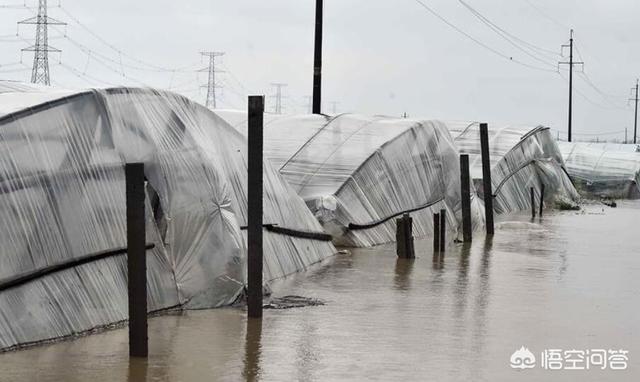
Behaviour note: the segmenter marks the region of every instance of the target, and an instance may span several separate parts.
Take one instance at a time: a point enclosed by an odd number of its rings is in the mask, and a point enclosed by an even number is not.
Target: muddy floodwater
[[[493,241],[478,235],[470,247],[452,243],[442,259],[433,259],[431,239],[416,242],[416,261],[397,260],[393,245],[357,250],[337,256],[308,271],[274,285],[274,296],[296,295],[323,300],[326,305],[280,310],[265,310],[264,320],[247,322],[242,308],[195,311],[152,318],[149,322],[150,354],[148,361],[128,360],[127,329],[118,329],[73,340],[0,355],[0,381],[214,381],[218,380],[309,381],[377,380],[386,381],[525,381],[529,380],[640,381],[640,202],[621,202],[616,209],[598,205],[586,206],[583,212],[553,212],[533,221],[527,214],[505,217],[499,222]],[[546,370],[539,364],[545,349],[579,350],[603,349],[627,350],[628,364],[625,371],[592,367],[588,370]],[[537,367],[520,371],[510,367],[510,356],[524,345],[537,357]]]

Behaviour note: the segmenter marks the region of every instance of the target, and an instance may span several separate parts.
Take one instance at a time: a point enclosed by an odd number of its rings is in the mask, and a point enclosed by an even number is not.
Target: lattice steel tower
[[[275,94],[270,97],[275,99],[274,109],[274,113],[277,114],[282,114],[282,104],[283,94],[282,89],[288,85],[284,83],[272,83],[271,86],[275,88]]]
[[[209,58],[209,64],[208,68],[203,69],[202,71],[208,71],[208,81],[207,85],[201,85],[207,88],[207,95],[205,104],[207,108],[213,109],[217,108],[216,91],[217,88],[222,88],[216,82],[216,73],[220,73],[222,71],[217,70],[215,64],[215,58],[219,57],[224,55],[224,52],[201,52],[201,55]]]
[[[62,51],[48,45],[48,25],[66,25],[66,23],[56,20],[47,16],[47,0],[39,0],[38,11],[37,16],[20,21],[18,24],[36,25],[35,44],[27,48],[22,49],[22,51],[34,52],[34,58],[32,72],[31,82],[37,84],[50,85],[50,77],[48,57],[48,52],[60,52]]]

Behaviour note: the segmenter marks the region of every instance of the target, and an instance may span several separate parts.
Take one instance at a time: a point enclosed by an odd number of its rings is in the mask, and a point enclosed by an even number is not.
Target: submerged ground
[[[150,355],[148,361],[129,361],[126,328],[64,342],[0,355],[0,381],[186,381],[243,380],[460,380],[586,380],[631,381],[640,379],[640,202],[622,202],[617,209],[592,204],[580,212],[555,212],[533,221],[525,214],[503,218],[492,241],[477,236],[471,247],[451,246],[443,259],[433,260],[430,240],[418,241],[416,261],[396,260],[393,245],[355,250],[346,255],[340,255],[307,272],[273,286],[275,296],[300,295],[324,300],[327,305],[283,310],[266,310],[263,323],[246,323],[244,310],[235,308],[191,312],[153,318],[149,321]],[[538,357],[544,349],[580,350],[599,349],[629,350],[627,371],[595,370],[553,371],[540,368],[518,371],[509,366],[511,354],[524,345]]]

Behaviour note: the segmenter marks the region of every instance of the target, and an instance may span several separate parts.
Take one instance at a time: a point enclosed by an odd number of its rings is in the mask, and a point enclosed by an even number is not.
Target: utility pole
[[[224,55],[224,52],[214,52],[209,51],[205,52],[201,52],[201,56],[209,58],[209,63],[208,67],[199,71],[208,71],[208,81],[207,85],[201,85],[202,88],[206,87],[207,89],[206,103],[205,104],[207,108],[212,109],[217,109],[216,89],[221,87],[216,82],[216,73],[221,73],[221,71],[216,69],[215,61],[216,57],[220,57]]]
[[[284,83],[272,83],[271,85],[276,88],[275,89],[275,94],[271,96],[271,98],[275,98],[275,102],[274,111],[275,114],[282,114],[282,99],[283,97],[282,92],[282,88],[286,87],[288,85]]]
[[[574,65],[584,65],[584,62],[574,62],[573,57],[573,45],[574,41],[573,36],[573,29],[571,29],[570,34],[570,41],[568,45],[562,45],[563,49],[568,47],[570,51],[569,62],[559,62],[559,66],[565,64],[569,65],[569,95],[568,118],[568,142],[572,142],[572,108],[573,68]]]
[[[632,91],[635,90],[635,98],[630,99],[630,101],[634,101],[635,103],[635,111],[634,124],[634,128],[633,143],[636,144],[637,142],[637,130],[638,110],[638,99],[639,92],[638,94],[639,86],[639,82],[637,78],[635,88],[632,88]]]
[[[323,18],[323,0],[316,0],[315,32],[314,57],[313,89],[313,114],[321,114],[321,87],[322,83],[321,79],[322,69],[322,62]]]
[[[32,70],[31,83],[37,84],[50,85],[50,75],[48,57],[48,52],[62,52],[60,50],[48,45],[48,25],[66,25],[66,23],[56,20],[47,16],[47,0],[39,0],[37,16],[20,21],[17,24],[36,25],[35,44],[27,48],[22,49],[22,51],[34,52],[34,58]]]

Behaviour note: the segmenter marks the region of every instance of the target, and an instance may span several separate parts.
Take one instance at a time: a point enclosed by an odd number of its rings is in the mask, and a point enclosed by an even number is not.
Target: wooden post
[[[248,287],[247,295],[248,305],[248,317],[253,318],[262,318],[263,298],[262,292],[263,282],[263,161],[263,134],[264,96],[250,96],[248,103],[248,211],[247,233],[248,253],[247,267]]]
[[[402,218],[396,219],[397,230],[396,235],[397,256],[400,258],[404,258],[411,259],[415,258],[414,241],[412,234],[412,217],[408,214],[404,214]]]
[[[494,234],[493,198],[492,189],[491,173],[490,154],[488,135],[488,125],[485,123],[481,123],[480,126],[481,154],[482,158],[483,186],[485,209],[485,217],[486,231],[489,236]]]
[[[535,192],[534,187],[531,187],[530,190],[531,208],[532,218],[535,218],[536,214],[535,194]]]
[[[321,92],[322,82],[321,78],[322,72],[322,53],[323,31],[323,0],[316,0],[315,31],[314,58],[313,88],[312,107],[313,114],[321,114]]]
[[[470,173],[469,172],[469,157],[466,153],[460,156],[460,167],[461,175],[460,179],[461,183],[461,196],[462,214],[463,240],[466,244],[472,242],[472,232],[471,209]]]
[[[546,185],[542,184],[541,187],[540,203],[539,210],[539,216],[542,217],[543,213],[544,204],[545,186]]]
[[[408,213],[404,214],[405,233],[405,237],[407,253],[406,254],[408,259],[415,259],[414,240],[412,232],[412,226],[413,219]]]
[[[440,250],[443,254],[446,250],[446,211],[445,209],[441,209],[440,214]]]
[[[148,357],[147,302],[146,248],[145,214],[144,163],[127,163],[125,167],[126,189],[127,245],[128,289],[129,324],[129,352],[131,357]]]
[[[434,253],[438,253],[440,250],[440,217],[439,213],[435,213],[433,216],[433,225],[434,229],[433,236],[433,241]]]
[[[399,258],[406,258],[407,249],[405,240],[406,236],[405,231],[406,226],[405,226],[403,217],[396,219],[396,253]]]

